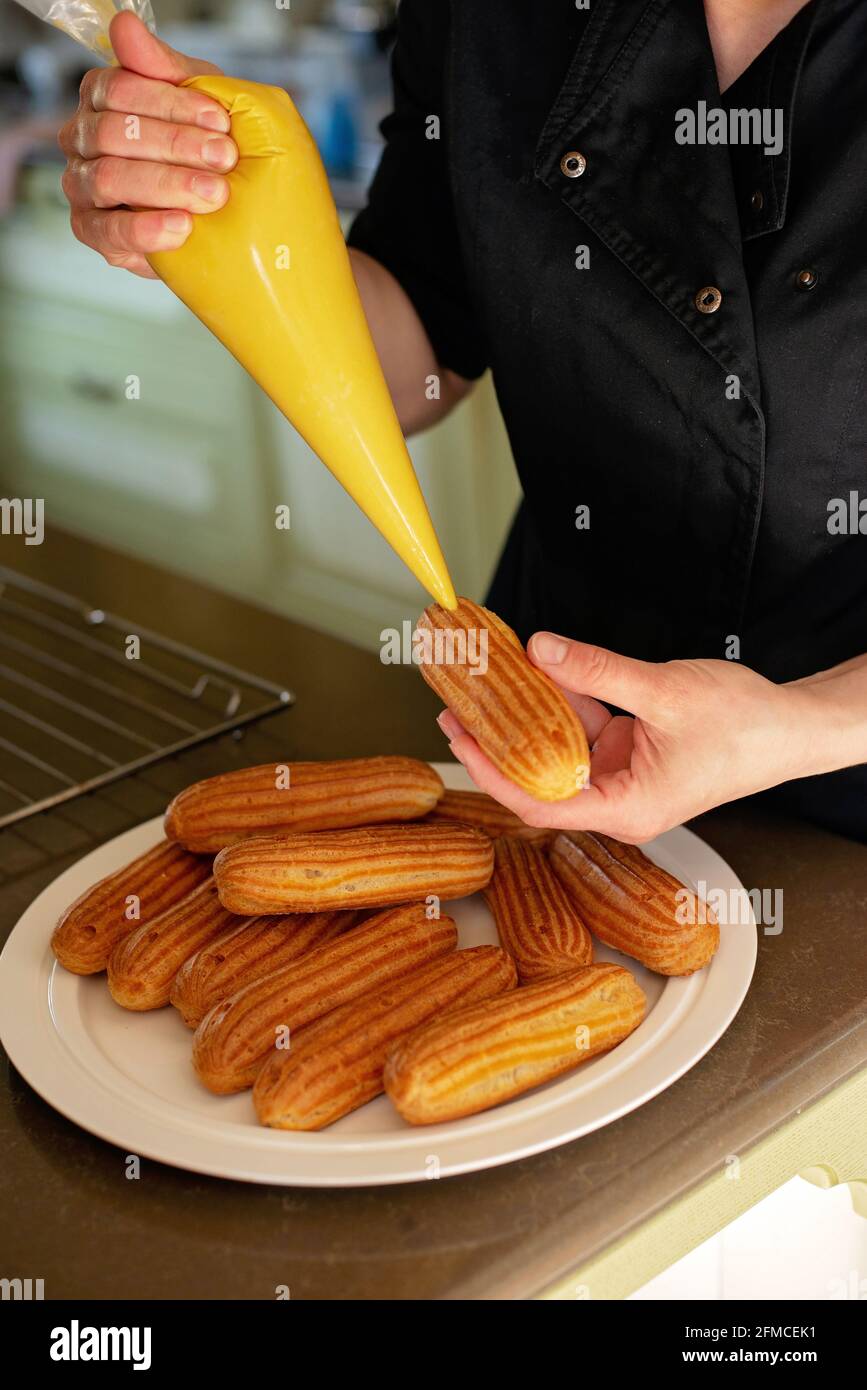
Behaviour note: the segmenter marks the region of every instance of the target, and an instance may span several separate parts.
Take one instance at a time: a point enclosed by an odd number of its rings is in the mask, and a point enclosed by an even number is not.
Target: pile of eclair
[[[174,1007],[193,1034],[192,1063],[202,1084],[217,1095],[250,1089],[260,1123],[288,1130],[320,1130],[385,1091],[406,1122],[429,1125],[482,1111],[569,1071],[626,1038],[644,1018],[646,998],[631,973],[620,965],[593,962],[593,937],[665,975],[687,975],[705,966],[719,945],[718,925],[706,906],[700,912],[682,885],[638,850],[596,834],[535,830],[481,792],[446,790],[434,769],[409,757],[386,756],[330,762],[296,762],[247,768],[200,781],[174,797],[165,816],[165,841],[92,887],[68,908],[53,932],[52,947],[62,967],[81,975],[105,971],[112,998],[128,1010]],[[496,620],[484,675],[448,674],[448,702],[514,780],[572,793],[590,759],[579,721],[557,689],[529,664],[515,635]],[[456,925],[440,904],[482,891],[496,923],[500,944],[458,950]],[[462,608],[489,620],[494,617],[462,600]]]

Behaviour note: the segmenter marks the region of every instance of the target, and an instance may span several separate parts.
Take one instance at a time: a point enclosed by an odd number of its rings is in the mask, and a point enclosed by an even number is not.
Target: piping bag
[[[445,608],[457,607],[455,592],[406,446],[367,324],[325,172],[314,142],[288,94],[281,89],[223,76],[205,75],[183,82],[218,100],[230,114],[231,132],[241,157],[227,177],[231,195],[222,209],[193,217],[193,230],[181,248],[147,256],[154,270],[244,366],[348,492],[428,592]]]
[[[239,150],[238,164],[227,176],[231,195],[221,210],[193,216],[193,230],[182,248],[147,256],[155,272],[241,363],[344,487],[431,596],[446,609],[457,607],[455,592],[396,415],[367,324],[325,171],[311,135],[285,90],[216,74],[188,78],[182,85],[196,88],[220,102],[230,114],[231,134]],[[108,62],[113,58],[106,28],[117,9],[132,9],[154,28],[148,0],[20,0],[29,10],[61,28]]]
[[[123,10],[132,12],[142,20],[151,32],[155,32],[155,23],[150,0],[17,0],[20,5],[38,18],[59,29],[111,66],[116,63],[109,34],[110,23],[117,13]]]

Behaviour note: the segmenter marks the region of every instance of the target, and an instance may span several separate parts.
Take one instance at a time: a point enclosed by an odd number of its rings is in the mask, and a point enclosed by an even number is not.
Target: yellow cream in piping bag
[[[261,386],[370,519],[424,587],[443,607],[456,608],[455,592],[410,459],[364,315],[328,182],[316,146],[288,94],[279,89],[228,77],[206,75],[184,82],[216,99],[228,110],[240,158],[228,179],[231,197],[221,210],[193,217],[193,230],[181,249],[149,255],[149,262],[168,287],[205,323]]]

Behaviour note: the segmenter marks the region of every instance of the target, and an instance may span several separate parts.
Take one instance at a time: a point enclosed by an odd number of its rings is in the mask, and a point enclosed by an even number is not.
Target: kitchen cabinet
[[[244,457],[251,391],[204,343],[178,342],[172,334],[145,328],[133,318],[9,294],[0,301],[0,367],[6,440],[4,487],[9,495],[43,496],[49,520],[143,556],[158,557],[193,574],[216,576],[232,554],[232,584],[245,591],[261,579],[264,568],[256,540],[255,511],[262,484],[254,471],[245,479],[236,462]]]
[[[0,397],[6,441],[0,475],[4,495],[45,497],[46,520],[245,597],[361,646],[377,649],[380,631],[417,615],[427,596],[294,430],[229,354],[163,286],[112,269],[72,238],[59,189],[59,169],[52,164],[28,170],[18,208],[0,227]],[[459,592],[482,596],[519,496],[510,451],[491,385],[486,379],[447,421],[411,442],[411,452]],[[277,509],[289,506],[289,529],[277,527]]]

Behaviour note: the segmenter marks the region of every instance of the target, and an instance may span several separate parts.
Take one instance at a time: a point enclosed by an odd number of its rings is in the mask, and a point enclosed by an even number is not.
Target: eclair
[[[287,965],[338,936],[355,924],[362,915],[356,912],[330,911],[316,914],[292,914],[251,918],[232,918],[233,925],[188,958],[177,973],[171,988],[170,1001],[178,1010],[187,1026],[195,1028],[211,1007],[251,982]]]
[[[253,835],[329,830],[385,822],[396,822],[423,817],[434,807],[445,789],[439,776],[428,764],[408,757],[384,756],[324,762],[292,762],[256,766],[228,772],[190,785],[172,800],[165,815],[166,836],[191,850],[214,852]]]
[[[584,923],[555,874],[543,850],[535,844],[504,836],[496,841],[494,873],[483,894],[495,920],[501,945],[513,956],[521,982],[526,983],[562,970],[569,970],[592,962],[592,940]]]
[[[113,948],[122,938],[154,919],[211,876],[211,859],[195,856],[177,845],[163,841],[152,849],[87,889],[63,914],[53,932],[51,946],[59,963],[74,974],[86,975],[104,971]]]
[[[384,987],[369,991],[354,1001],[336,1009],[302,1030],[287,1051],[274,1050],[260,1071],[252,1093],[260,1124],[286,1130],[320,1130],[378,1095],[383,1090],[383,1068],[390,1047],[403,1035],[449,1010],[513,989],[517,983],[514,962],[500,947],[482,946],[453,952]]]
[[[517,815],[490,796],[479,791],[446,789],[440,800],[426,818],[428,822],[446,821],[466,824],[485,833],[493,840],[506,836],[547,843],[557,832],[550,829],[531,826],[522,821]]]
[[[583,1062],[617,1045],[637,1027],[645,1014],[646,998],[630,973],[620,966],[603,963],[582,967],[460,1009],[428,1023],[397,1042],[389,1052],[384,1073],[385,1090],[404,1119],[414,1125],[445,1122],[483,1111],[578,1067]]]
[[[550,802],[572,798],[589,780],[590,754],[583,726],[562,691],[540,670],[531,663],[515,633],[492,612],[462,597],[456,610],[447,610],[435,604],[427,608],[417,624],[416,649],[422,676],[454,714],[499,771],[537,799]]]
[[[237,919],[221,906],[213,880],[209,879],[158,917],[140,926],[116,945],[108,961],[107,972],[109,990],[116,1003],[127,1009],[141,1011],[163,1007],[169,1002],[171,987],[178,971],[190,955],[237,923]]]
[[[428,919],[424,906],[416,904],[385,911],[284,967],[249,984],[215,1006],[204,1016],[194,1036],[193,1065],[202,1083],[214,1093],[231,1093],[251,1086],[272,1049],[290,1046],[297,1031],[322,1015],[372,989],[378,989],[456,948],[458,934],[451,918]]]
[[[549,850],[551,866],[594,937],[635,959],[653,971],[668,976],[686,976],[706,966],[719,947],[719,927],[715,913],[678,880],[652,862],[638,847],[625,844],[596,833],[570,831],[558,834]]]
[[[255,915],[288,912],[314,912],[340,908],[362,908],[423,901],[431,895],[441,899],[461,898],[486,886],[493,868],[493,844],[487,836],[465,825],[424,823],[249,839],[223,849],[214,862],[214,872],[223,905],[235,913]]]

